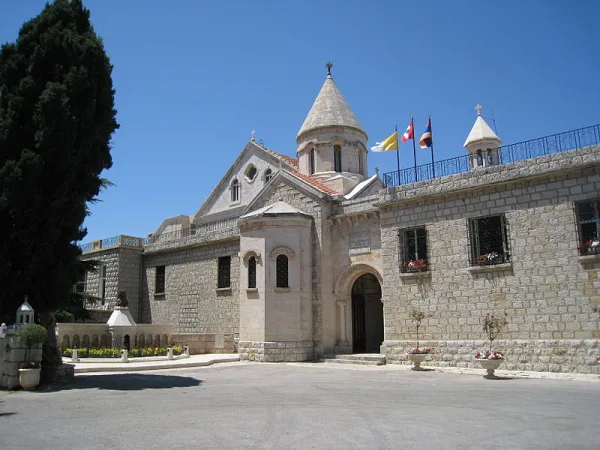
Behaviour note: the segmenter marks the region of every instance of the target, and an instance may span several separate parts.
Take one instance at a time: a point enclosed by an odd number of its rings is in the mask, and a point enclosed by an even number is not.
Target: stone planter
[[[409,359],[413,362],[414,366],[413,365],[412,370],[423,370],[420,365],[426,358],[428,354],[424,353],[419,353],[421,354],[409,354]]]
[[[503,360],[504,359],[477,359],[477,360],[481,365],[483,369],[487,370],[487,374],[483,377],[490,378],[496,378],[496,375],[494,375],[494,371],[499,367]]]
[[[32,368],[30,369],[19,369],[19,382],[21,386],[24,390],[35,390],[39,384],[40,380],[41,368]]]

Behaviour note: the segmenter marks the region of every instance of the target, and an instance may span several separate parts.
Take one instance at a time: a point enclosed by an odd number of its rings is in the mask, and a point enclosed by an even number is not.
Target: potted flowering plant
[[[428,263],[426,259],[416,259],[418,260],[403,261],[403,272],[413,273],[418,272],[424,272],[428,270]]]
[[[499,253],[494,251],[495,252],[486,253],[482,254],[479,256],[475,258],[475,263],[480,266],[497,264],[501,262],[502,262],[502,257]]]
[[[492,343],[498,336],[501,331],[508,323],[506,316],[506,312],[503,316],[498,316],[493,314],[487,313],[483,321],[483,329],[486,334],[489,341],[489,349],[482,352],[478,352],[475,356],[475,358],[487,372],[486,377],[494,377],[494,372],[500,365],[504,358],[503,352],[492,352]]]
[[[416,308],[412,308],[409,314],[410,318],[415,322],[416,326],[416,347],[411,349],[408,353],[408,358],[412,361],[414,365],[412,369],[415,370],[421,370],[420,364],[425,360],[428,354],[432,352],[432,348],[419,348],[419,329],[421,325],[423,319],[429,317],[426,313]]]
[[[600,239],[596,237],[584,242],[579,242],[578,246],[580,253],[580,255],[584,256],[590,254],[600,254]]]
[[[25,361],[19,367],[19,382],[22,388],[26,390],[30,390],[34,389],[39,385],[41,368],[39,361],[30,361],[27,359],[31,357],[31,348],[35,345],[41,344],[47,339],[47,331],[43,326],[35,324],[27,324],[19,329],[17,334],[20,341],[26,348],[24,357]]]

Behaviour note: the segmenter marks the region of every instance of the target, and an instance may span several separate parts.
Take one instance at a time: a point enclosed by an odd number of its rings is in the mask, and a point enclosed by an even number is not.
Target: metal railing
[[[147,237],[146,245],[174,241],[193,236],[208,236],[237,229],[238,225],[237,217],[203,224],[197,225],[193,225],[189,227],[174,231],[151,236]]]
[[[600,144],[600,124],[583,128],[508,145],[493,150],[497,155],[497,160],[492,164],[501,165],[534,158],[542,156]],[[383,181],[386,188],[398,186],[471,171],[471,155],[462,156],[408,168],[383,174]]]
[[[145,245],[146,239],[142,238],[135,237],[123,235],[119,235],[100,240],[85,243],[78,245],[83,253],[91,252],[91,251],[103,249],[120,246],[132,247],[137,248],[141,248]]]

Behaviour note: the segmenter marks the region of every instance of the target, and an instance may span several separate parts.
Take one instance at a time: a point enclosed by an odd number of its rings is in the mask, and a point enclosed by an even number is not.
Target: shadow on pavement
[[[75,377],[74,383],[59,385],[49,385],[44,387],[40,386],[37,392],[46,392],[62,390],[93,389],[128,391],[132,391],[150,389],[164,389],[199,386],[202,381],[191,377],[168,375],[134,374],[130,373],[126,374],[86,375],[79,375]]]

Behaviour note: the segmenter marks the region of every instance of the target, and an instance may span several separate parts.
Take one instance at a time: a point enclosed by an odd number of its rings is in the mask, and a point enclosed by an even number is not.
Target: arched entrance
[[[377,278],[371,274],[364,274],[357,279],[354,283],[351,290],[352,308],[352,335],[353,353],[379,353],[381,345],[384,339],[383,306],[381,300],[381,287]]]

